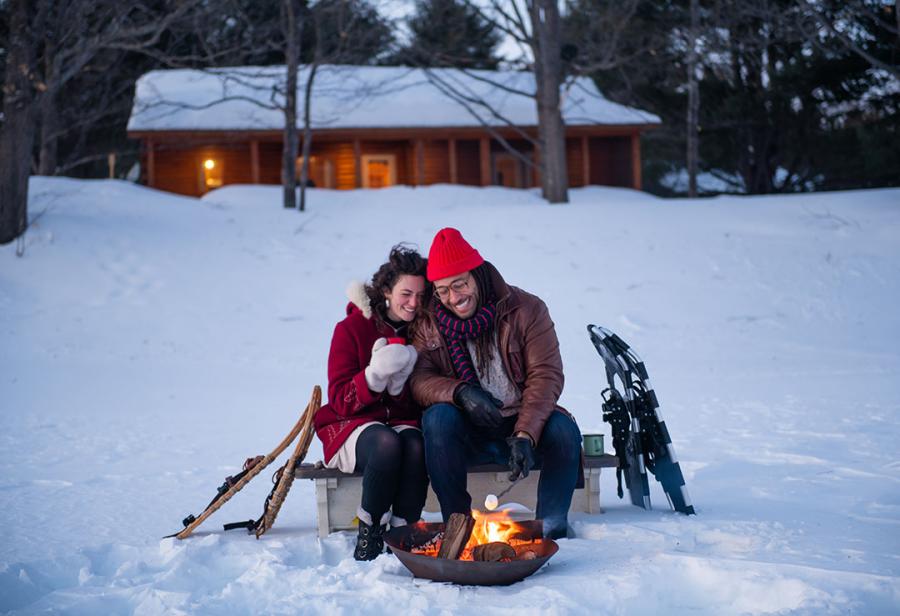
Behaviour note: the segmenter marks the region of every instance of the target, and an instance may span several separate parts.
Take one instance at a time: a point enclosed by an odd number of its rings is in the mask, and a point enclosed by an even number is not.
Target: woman
[[[373,560],[383,551],[383,533],[387,523],[397,526],[418,521],[425,501],[428,482],[425,468],[423,440],[420,428],[421,409],[413,401],[406,381],[413,369],[417,356],[409,341],[409,329],[426,295],[426,260],[413,250],[398,244],[391,251],[388,262],[381,266],[368,285],[352,284],[348,289],[347,317],[335,326],[328,363],[328,404],[321,407],[315,418],[316,432],[323,444],[326,466],[348,473],[363,472],[363,483],[357,543],[354,554],[355,560]]]

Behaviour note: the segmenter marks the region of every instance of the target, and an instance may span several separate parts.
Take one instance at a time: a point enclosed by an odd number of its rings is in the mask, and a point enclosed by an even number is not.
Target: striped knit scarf
[[[493,303],[484,305],[470,318],[463,320],[459,319],[445,308],[440,302],[436,302],[435,311],[439,331],[447,343],[450,356],[457,377],[473,384],[479,385],[478,378],[466,344],[467,340],[474,339],[487,332],[493,327],[496,311]]]

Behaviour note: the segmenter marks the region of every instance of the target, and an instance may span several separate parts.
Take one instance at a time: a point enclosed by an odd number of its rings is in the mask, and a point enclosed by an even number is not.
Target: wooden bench
[[[336,469],[329,469],[317,464],[300,464],[295,471],[295,478],[314,480],[316,489],[318,533],[321,538],[336,530],[351,530],[356,528],[355,517],[361,499],[362,473],[346,474]],[[571,512],[601,513],[599,480],[602,468],[616,468],[618,464],[616,456],[605,454],[601,456],[585,458],[585,487],[575,491],[570,508]],[[469,467],[467,486],[473,500],[473,507],[482,508],[486,494],[497,494],[509,485],[507,466],[498,464]],[[519,503],[534,511],[536,507],[536,494],[540,471],[535,470],[513,487],[502,501]],[[425,506],[426,512],[440,512],[440,506],[430,485]]]

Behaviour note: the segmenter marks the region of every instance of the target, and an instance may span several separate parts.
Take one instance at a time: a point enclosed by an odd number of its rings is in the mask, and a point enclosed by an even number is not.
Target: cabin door
[[[335,188],[334,165],[333,160],[317,156],[310,156],[308,171],[308,187],[331,188]],[[295,167],[297,181],[300,181],[303,158],[302,156],[297,158]]]
[[[524,187],[523,180],[522,162],[520,160],[508,153],[498,153],[494,155],[494,184],[507,187],[516,188]]]
[[[396,155],[392,154],[373,154],[361,156],[363,188],[381,188],[395,185],[397,181],[396,160]]]

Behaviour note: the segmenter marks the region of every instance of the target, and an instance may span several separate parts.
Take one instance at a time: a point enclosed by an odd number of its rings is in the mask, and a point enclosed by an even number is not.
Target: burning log
[[[451,559],[458,560],[464,548],[468,541],[474,527],[475,521],[473,517],[469,515],[461,513],[453,513],[450,516],[445,529],[442,542],[436,558]]]
[[[474,561],[492,562],[498,562],[504,560],[511,560],[515,558],[517,554],[515,549],[507,543],[503,542],[490,542],[492,543],[482,544],[475,547],[472,552],[472,557]]]

